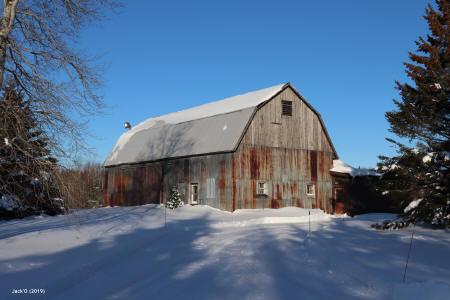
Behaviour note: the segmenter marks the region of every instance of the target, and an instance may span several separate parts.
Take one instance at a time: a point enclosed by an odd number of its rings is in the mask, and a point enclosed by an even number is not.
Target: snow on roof
[[[273,97],[287,86],[287,82],[270,87],[220,100],[180,111],[149,119],[137,125],[121,136],[105,162],[105,166],[139,162],[208,153],[233,151],[253,113],[258,106]]]
[[[333,168],[329,170],[332,172],[348,174],[353,177],[360,176],[379,176],[381,175],[374,170],[375,169],[363,168],[355,168],[347,164],[341,160],[333,160]]]

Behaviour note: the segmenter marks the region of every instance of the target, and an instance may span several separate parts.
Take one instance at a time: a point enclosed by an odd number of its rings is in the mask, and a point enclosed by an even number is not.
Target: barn
[[[289,206],[309,208],[319,208],[329,213],[335,213],[334,187],[330,170],[338,156],[320,115],[291,84],[286,83],[216,101],[192,108],[149,119],[135,126],[121,136],[105,161],[104,196],[104,205],[138,205],[150,203],[163,203],[168,198],[170,189],[175,186],[182,195],[185,203],[207,205],[220,209],[230,211],[247,208],[279,208]]]

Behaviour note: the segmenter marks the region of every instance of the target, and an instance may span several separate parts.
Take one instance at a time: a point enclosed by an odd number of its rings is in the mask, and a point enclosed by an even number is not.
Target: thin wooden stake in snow
[[[165,204],[163,205],[165,205],[164,216],[164,224],[166,228],[166,223],[167,209],[167,204],[165,200]]]
[[[311,235],[311,223],[310,220],[311,222],[310,217],[310,210],[309,212],[309,235]]]
[[[403,282],[404,284],[406,280],[406,276],[408,264],[410,256],[410,254],[412,246],[413,236],[414,238],[415,223],[413,223],[412,235],[411,236],[409,248],[407,256],[407,258],[404,273],[403,278]]]

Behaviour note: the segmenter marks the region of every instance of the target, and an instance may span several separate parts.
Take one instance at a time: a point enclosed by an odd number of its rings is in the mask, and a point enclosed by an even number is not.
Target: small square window
[[[315,197],[315,185],[313,184],[307,184],[306,186],[306,190],[307,196],[314,197]]]
[[[268,194],[267,183],[268,182],[262,181],[257,181],[257,194],[260,195],[266,195]]]
[[[282,100],[282,116],[292,116],[292,101]]]

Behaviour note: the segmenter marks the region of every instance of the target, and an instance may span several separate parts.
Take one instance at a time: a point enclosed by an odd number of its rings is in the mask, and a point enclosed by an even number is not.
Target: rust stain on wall
[[[319,178],[322,179],[324,178],[325,173],[324,162],[325,164],[324,158],[324,154],[323,152],[319,152]]]
[[[281,206],[281,198],[282,196],[280,186],[278,183],[274,186],[276,187],[276,191],[275,196],[272,200],[272,208],[280,208]]]
[[[310,151],[310,167],[311,177],[311,181],[317,181],[317,151]]]
[[[259,163],[258,159],[257,150],[254,148],[253,147],[250,151],[250,171],[251,179],[258,179],[259,177]]]

